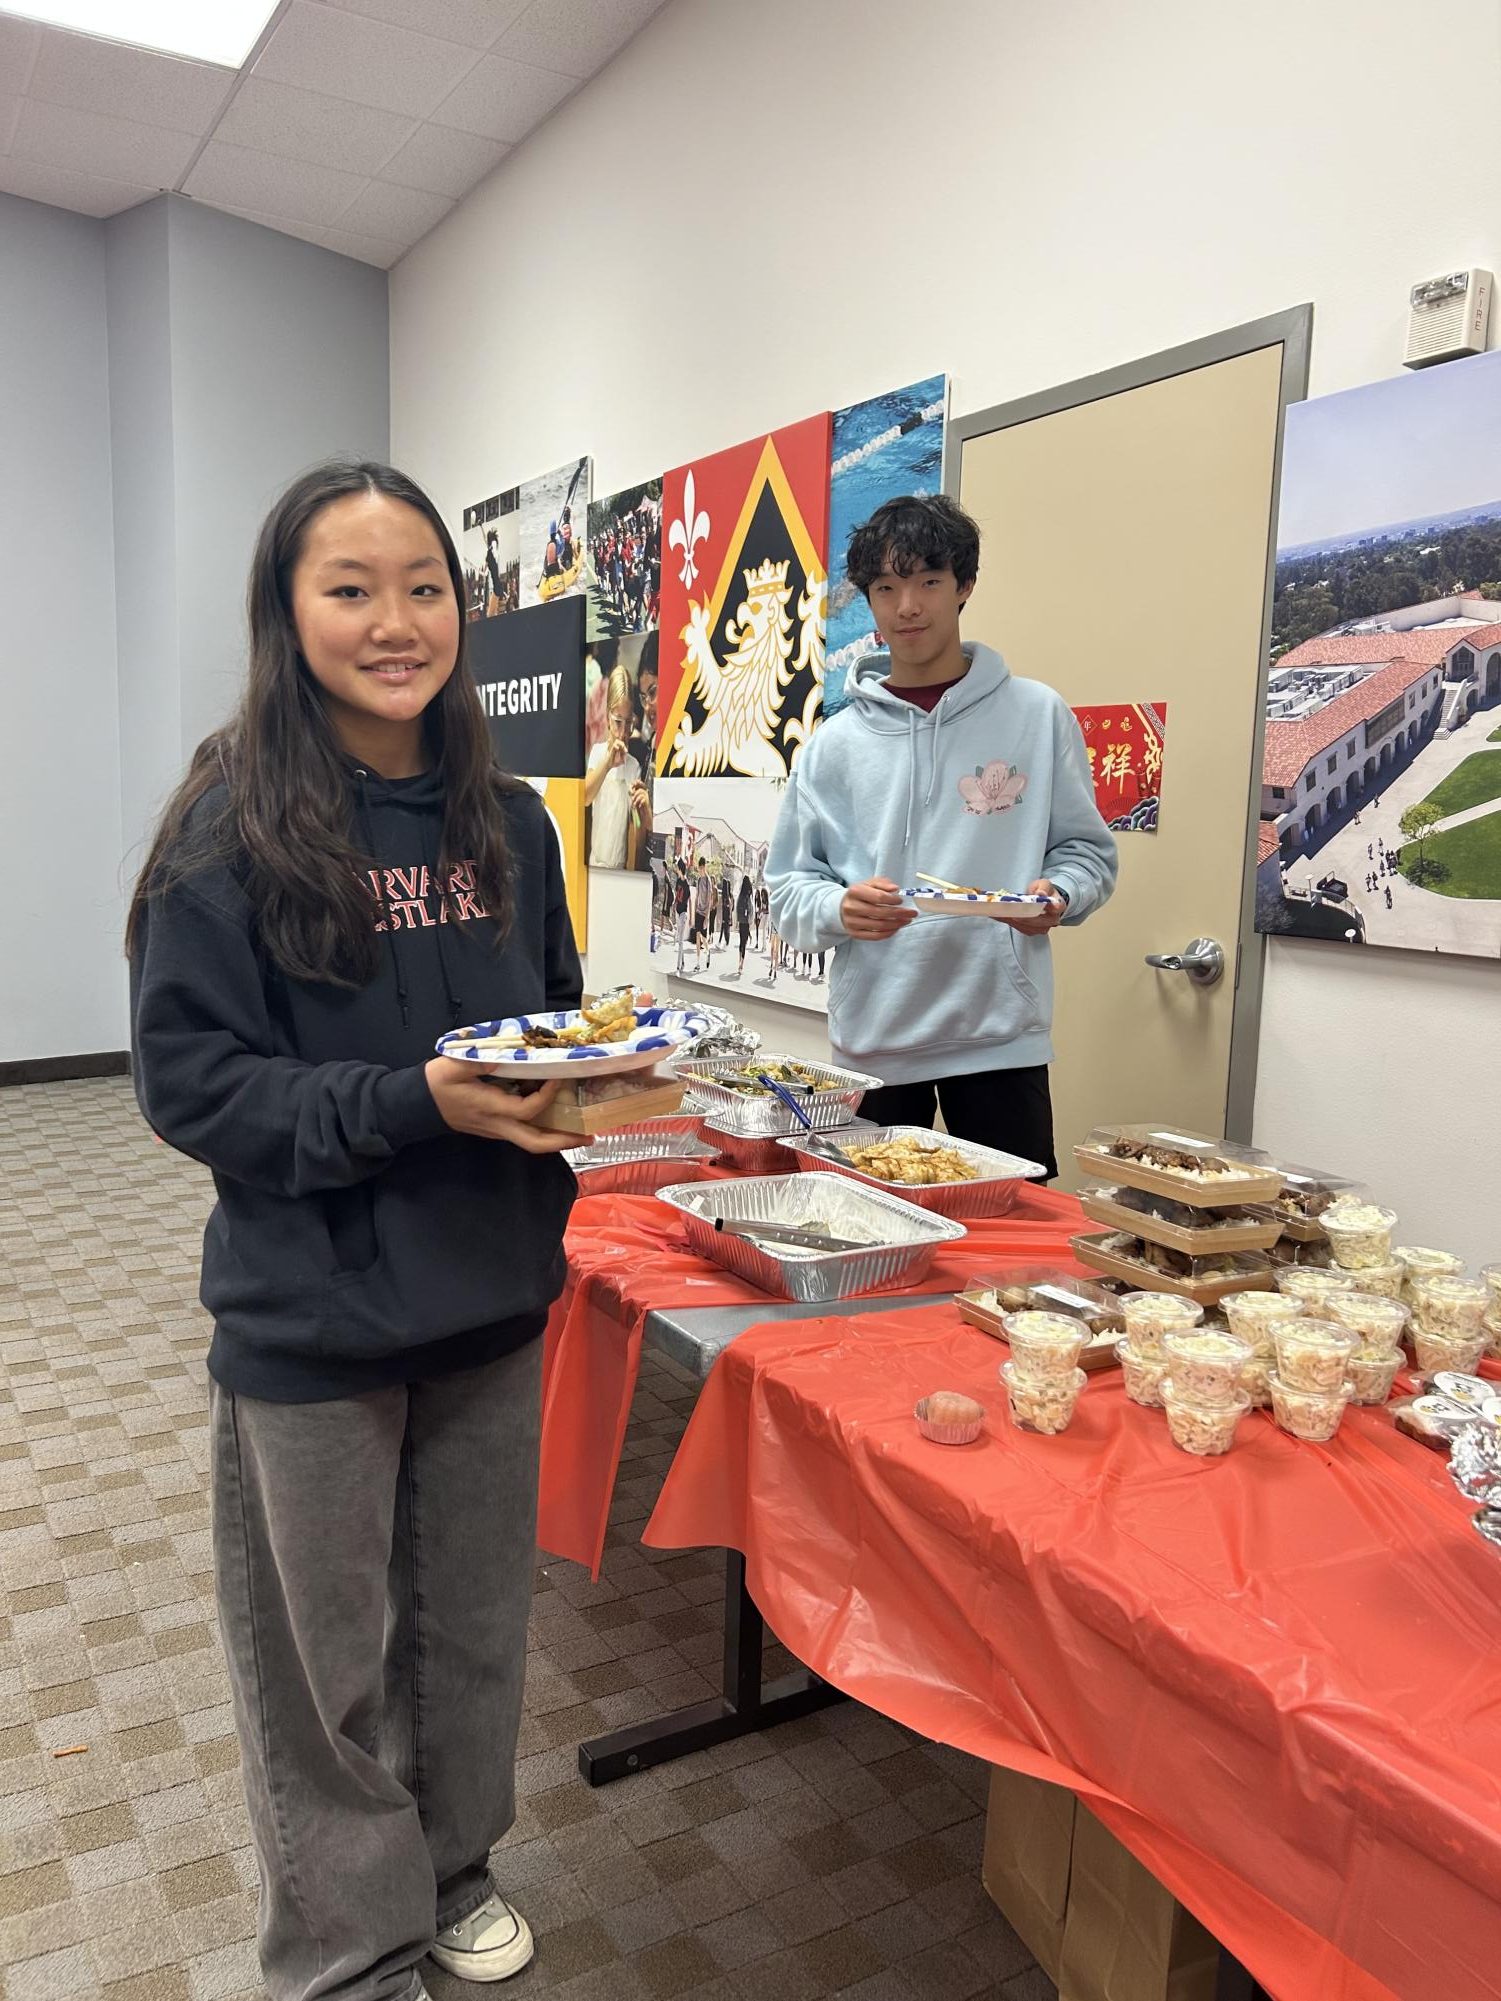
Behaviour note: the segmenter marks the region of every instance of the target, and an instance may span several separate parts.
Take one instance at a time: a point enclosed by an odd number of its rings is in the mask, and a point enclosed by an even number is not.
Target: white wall
[[[403,260],[392,277],[392,451],[457,520],[465,500],[589,450],[600,494],[766,428],[947,367],[956,413],[981,408],[1312,299],[1316,309],[1313,394],[1398,372],[1408,285],[1433,271],[1501,259],[1501,157],[1495,149],[1392,143],[1392,118],[1423,121],[1450,80],[1486,103],[1501,83],[1501,13],[1491,0],[1434,0],[1418,24],[1397,0],[1262,0],[1255,9],[1204,8],[1199,0],[1064,0],[1028,9],[982,0],[756,0],[674,0],[622,55]],[[1495,967],[1277,942],[1267,971],[1257,1138],[1377,1180],[1415,1234],[1494,1257],[1501,1125],[1494,1021],[1501,996]],[[645,921],[611,883],[592,908],[594,979],[646,973]]]
[[[0,194],[0,541],[6,582],[4,707],[0,714],[0,850],[6,857],[5,937],[0,949],[0,1062],[119,1049],[124,983],[118,877],[120,826],[104,238],[99,221]]]

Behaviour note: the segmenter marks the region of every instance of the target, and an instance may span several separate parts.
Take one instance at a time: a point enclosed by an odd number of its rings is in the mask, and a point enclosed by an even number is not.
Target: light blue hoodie
[[[885,941],[853,941],[841,925],[840,906],[846,887],[881,875],[910,888],[921,872],[978,887],[1023,890],[1036,879],[1050,878],[1070,899],[1064,923],[1077,924],[1112,894],[1118,870],[1115,841],[1097,810],[1081,730],[1062,697],[1042,683],[1012,678],[1001,656],[984,645],[965,645],[969,673],[945,693],[931,715],[886,689],[891,657],[883,651],[865,657],[852,677],[850,705],[817,729],[788,784],[769,855],[768,878],[775,929],[796,951],[835,951],[829,999],[829,1034],[837,1060],[894,1084],[1051,1061],[1052,972],[1049,942],[985,918],[927,916]]]

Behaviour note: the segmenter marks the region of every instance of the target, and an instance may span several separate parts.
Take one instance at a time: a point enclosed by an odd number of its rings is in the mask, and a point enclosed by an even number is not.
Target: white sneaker
[[[430,1955],[441,1968],[463,1980],[481,1984],[503,1981],[522,1971],[531,1961],[536,1947],[527,1921],[497,1892],[467,1918],[443,1932],[430,1950]]]

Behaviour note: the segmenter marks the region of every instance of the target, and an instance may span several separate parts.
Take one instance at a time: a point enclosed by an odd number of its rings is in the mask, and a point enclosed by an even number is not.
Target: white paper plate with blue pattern
[[[443,1036],[435,1046],[440,1056],[496,1066],[501,1073],[525,1074],[536,1079],[606,1076],[650,1069],[706,1033],[711,1025],[704,1013],[691,1008],[651,1006],[635,1009],[635,1025],[626,1039],[600,1044],[581,1044],[562,1049],[526,1045],[521,1039],[529,1029],[559,1032],[574,1028],[584,1019],[578,1010],[539,1013],[470,1025]]]
[[[901,890],[902,899],[923,914],[942,915],[994,916],[1014,908],[1033,909],[1048,907],[1050,900],[1046,895],[1014,892],[945,891],[934,887],[920,886]]]

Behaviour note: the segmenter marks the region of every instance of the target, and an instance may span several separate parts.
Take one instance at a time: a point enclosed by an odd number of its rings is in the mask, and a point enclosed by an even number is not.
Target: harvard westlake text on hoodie
[[[486,1362],[537,1333],[565,1275],[561,1241],[575,1185],[565,1162],[448,1129],[423,1076],[438,1037],[453,1026],[579,1003],[581,986],[555,834],[539,796],[525,786],[505,801],[514,879],[514,919],[501,942],[475,891],[471,866],[455,871],[456,922],[444,915],[435,878],[445,803],[437,774],[390,781],[350,768],[356,842],[380,864],[369,906],[381,949],[376,977],[360,990],[292,981],[271,966],[236,866],[207,867],[151,900],[132,964],[133,1075],[142,1112],[163,1140],[211,1168],[219,1200],[206,1227],[200,1298],[216,1322],[208,1367],[228,1390],[274,1401],[319,1401]],[[211,820],[226,804],[221,787],[197,811]]]
[[[969,672],[928,713],[887,689],[890,654],[873,652],[855,669],[849,706],[816,731],[788,784],[767,865],[776,931],[799,952],[836,950],[829,993],[829,1035],[837,1059],[894,1084],[1051,1061],[1052,974],[1049,942],[985,918],[921,916],[890,940],[861,942],[846,935],[839,913],[845,887],[879,876],[912,888],[921,873],[984,888],[1020,890],[1042,877],[1054,881],[1070,899],[1064,923],[1077,923],[1110,897],[1116,880],[1116,844],[1096,807],[1082,734],[1066,702],[1045,684],[1014,678],[996,651],[966,643]]]

